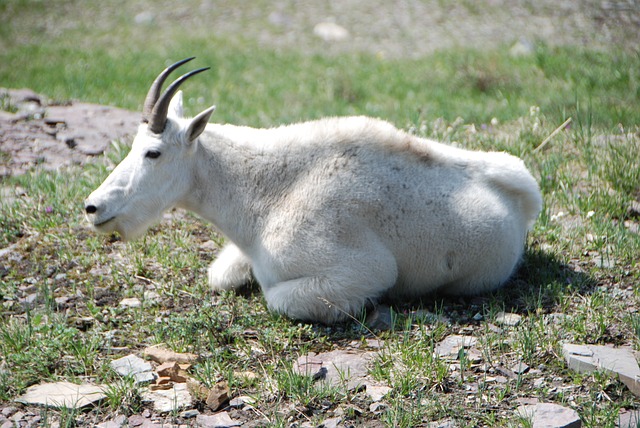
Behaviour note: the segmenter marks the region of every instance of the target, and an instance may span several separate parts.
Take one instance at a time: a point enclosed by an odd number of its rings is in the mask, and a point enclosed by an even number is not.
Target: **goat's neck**
[[[255,135],[246,136],[241,130],[246,130],[250,135],[253,131],[258,135],[262,131],[236,127],[210,125],[200,139],[198,144],[193,172],[193,183],[191,191],[179,205],[195,213],[214,224],[224,235],[242,247],[251,246],[258,232],[260,222],[269,214],[270,206],[285,186],[289,185],[285,181],[293,178],[284,173],[286,162],[273,153],[267,154],[260,147],[262,141],[253,141]],[[224,128],[230,132],[219,132]]]

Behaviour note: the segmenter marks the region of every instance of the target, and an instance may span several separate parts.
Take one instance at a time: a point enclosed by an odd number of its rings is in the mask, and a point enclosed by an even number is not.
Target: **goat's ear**
[[[178,91],[171,100],[169,106],[168,112],[168,116],[179,118],[183,118],[183,91]]]
[[[204,131],[209,120],[216,107],[212,106],[199,114],[191,121],[187,129],[186,135],[189,142],[193,141]]]

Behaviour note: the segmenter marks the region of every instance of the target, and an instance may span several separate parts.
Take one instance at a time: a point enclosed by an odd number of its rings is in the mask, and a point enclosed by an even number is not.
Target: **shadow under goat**
[[[143,118],[129,154],[85,201],[86,218],[102,233],[118,232],[124,240],[136,239],[161,218],[164,211],[176,206],[190,210],[214,224],[226,239],[226,245],[209,269],[209,283],[214,290],[237,289],[254,277],[262,289],[269,308],[293,318],[330,324],[346,319],[383,295],[414,298],[436,290],[450,294],[474,294],[498,288],[512,275],[523,254],[527,232],[541,211],[542,200],[538,185],[520,159],[505,153],[468,151],[410,135],[381,120],[364,117],[330,118],[268,129],[208,124],[214,106],[191,119],[183,117],[181,83],[207,68],[197,69],[180,77],[161,94],[162,85],[172,71],[194,58],[188,58],[165,69],[152,84],[144,104]]]

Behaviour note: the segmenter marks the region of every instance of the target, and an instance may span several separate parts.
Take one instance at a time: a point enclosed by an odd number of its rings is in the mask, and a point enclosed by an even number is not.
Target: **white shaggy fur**
[[[246,283],[253,275],[262,288],[269,308],[294,318],[332,323],[354,314],[384,294],[412,297],[439,289],[447,293],[468,294],[495,289],[511,276],[523,253],[526,234],[540,212],[542,201],[537,184],[520,159],[504,153],[467,151],[410,135],[380,120],[363,117],[332,118],[270,129],[207,124],[212,108],[192,120],[183,118],[181,92],[173,99],[165,129],[161,135],[151,134],[146,124],[141,124],[130,153],[86,202],[88,218],[99,231],[119,232],[124,239],[132,239],[143,233],[167,209],[176,206],[191,210],[213,223],[226,237],[227,245],[209,268],[209,282],[214,290],[233,289]],[[149,151],[161,153],[156,159],[149,156]]]

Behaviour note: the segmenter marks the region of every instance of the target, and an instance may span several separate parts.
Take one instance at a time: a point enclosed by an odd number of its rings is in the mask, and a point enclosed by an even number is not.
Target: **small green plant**
[[[106,396],[106,404],[111,411],[121,412],[122,414],[129,415],[139,412],[142,407],[142,402],[140,390],[140,386],[137,385],[133,376],[125,376],[112,381],[105,387],[104,392]]]

